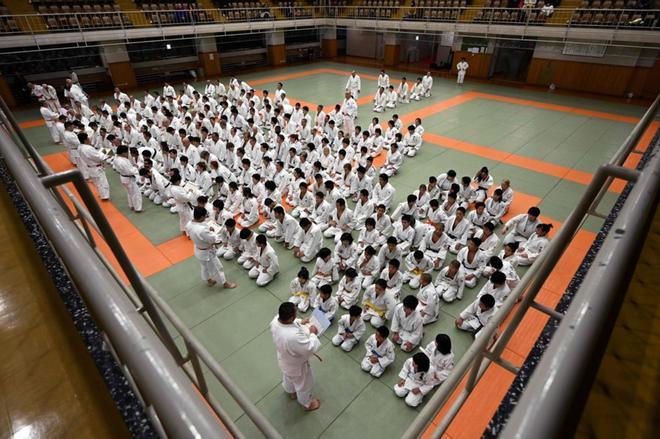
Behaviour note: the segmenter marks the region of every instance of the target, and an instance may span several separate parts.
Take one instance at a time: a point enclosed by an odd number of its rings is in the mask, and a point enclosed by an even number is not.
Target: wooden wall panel
[[[657,58],[654,65],[649,71],[645,83],[642,89],[642,96],[654,99],[660,92],[660,58]]]
[[[7,105],[11,108],[16,107],[16,101],[13,95],[11,88],[8,83],[4,76],[0,75],[0,95],[4,100]]]
[[[221,72],[220,61],[219,56],[217,52],[209,52],[207,53],[199,53],[198,56],[200,61],[200,65],[203,69],[205,77],[209,77],[220,76]]]
[[[123,62],[109,63],[108,66],[109,72],[114,86],[128,89],[137,87],[137,82],[134,70],[130,62]]]
[[[653,94],[652,90],[660,80],[660,69],[657,62],[654,68],[624,66],[588,63],[573,61],[555,60],[534,58],[531,63],[526,83],[545,86],[553,83],[559,88],[617,96],[622,96],[631,91],[637,96],[644,94]]]
[[[400,54],[400,45],[394,45],[384,44],[384,57],[383,61],[385,66],[393,67],[399,64]]]
[[[268,60],[271,65],[275,66],[282,65],[286,64],[286,48],[284,44],[279,45],[268,45]]]
[[[466,79],[471,77],[484,79],[488,78],[492,56],[491,54],[481,53],[476,54],[465,51],[455,51],[453,54],[451,69],[452,76],[456,77],[457,73],[456,65],[460,62],[461,58],[465,57],[469,65],[469,68],[466,75]]]
[[[322,54],[323,58],[335,58],[337,55],[337,39],[321,39],[322,49]]]

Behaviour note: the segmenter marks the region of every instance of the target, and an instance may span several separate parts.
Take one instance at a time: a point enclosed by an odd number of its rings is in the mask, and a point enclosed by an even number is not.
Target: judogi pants
[[[105,200],[110,198],[110,190],[108,181],[104,170],[102,166],[95,166],[88,169],[89,175],[101,198],[101,199]]]
[[[260,269],[256,267],[252,267],[248,273],[248,276],[253,279],[256,279],[257,286],[265,286],[273,280],[273,276],[269,273],[265,273]]]
[[[298,376],[288,376],[284,373],[282,385],[285,391],[290,394],[292,393],[296,393],[298,403],[299,403],[305,407],[309,406],[313,399],[312,391],[314,380],[309,363],[304,363],[303,368],[302,375]]]
[[[58,143],[61,141],[60,136],[60,135],[55,124],[51,123],[47,123],[46,125],[52,138],[54,143]]]
[[[467,72],[463,70],[459,70],[457,76],[457,83],[459,84],[463,84],[466,73]]]
[[[417,394],[412,393],[407,387],[405,382],[403,386],[399,386],[398,383],[394,385],[394,390],[395,394],[399,397],[405,397],[405,403],[411,407],[415,407],[419,405],[422,401],[424,396],[421,392]]]
[[[357,341],[354,337],[345,339],[339,334],[337,334],[332,338],[332,342],[334,346],[340,346],[343,351],[348,352],[352,350],[354,346],[358,344],[358,339]]]
[[[379,362],[375,363],[371,363],[369,356],[365,356],[361,363],[361,367],[363,371],[368,372],[375,377],[379,377],[384,373],[384,369]]]
[[[218,258],[218,257],[213,254],[213,252],[209,251],[207,260],[198,259],[200,263],[201,267],[201,276],[202,280],[206,281],[211,280],[218,282],[216,283],[224,284],[226,280],[222,264]]]
[[[120,182],[124,187],[127,193],[129,207],[137,211],[142,211],[142,194],[141,194],[135,178],[133,177],[120,177]]]

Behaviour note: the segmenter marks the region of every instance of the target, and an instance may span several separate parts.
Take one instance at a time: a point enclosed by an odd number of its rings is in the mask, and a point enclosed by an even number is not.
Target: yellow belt
[[[293,296],[302,297],[308,297],[309,295],[309,293],[304,291],[293,292]]]
[[[364,304],[365,307],[370,308],[377,314],[382,318],[384,318],[385,314],[385,311],[383,311],[375,306],[371,301],[367,300]]]
[[[421,269],[417,268],[413,270],[412,269],[412,273],[416,275],[420,275],[424,273],[425,272]]]

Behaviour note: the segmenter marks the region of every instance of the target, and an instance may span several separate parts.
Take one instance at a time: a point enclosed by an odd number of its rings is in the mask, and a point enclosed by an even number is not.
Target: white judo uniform
[[[312,389],[314,381],[309,358],[321,349],[321,344],[317,336],[311,333],[297,320],[290,324],[282,324],[276,316],[271,322],[270,327],[277,354],[278,364],[283,374],[283,380],[282,384],[285,391],[290,394],[295,393],[300,404],[307,408],[312,402]]]
[[[380,377],[388,366],[395,360],[395,353],[394,344],[389,338],[382,341],[381,345],[378,345],[375,334],[372,334],[365,343],[366,354],[361,363],[361,367],[365,372],[369,372],[373,377]]]
[[[397,344],[403,345],[408,342],[412,345],[411,349],[417,346],[421,342],[423,335],[423,322],[422,318],[418,312],[414,310],[408,315],[405,314],[404,306],[402,302],[395,307],[395,308],[392,314],[391,332],[398,333],[399,337]]]
[[[435,374],[435,369],[431,366],[427,372],[419,372],[415,369],[412,358],[408,358],[404,364],[399,374],[399,378],[405,382],[401,385],[398,383],[394,385],[394,391],[397,396],[404,398],[407,405],[411,407],[417,407],[422,401],[425,395],[429,393],[439,382]],[[419,389],[418,393],[413,392],[414,389]]]
[[[336,335],[332,339],[333,345],[342,347],[340,348],[347,352],[351,351],[359,341],[366,331],[366,326],[363,320],[359,316],[351,323],[349,314],[343,314],[338,322],[338,330]]]
[[[186,227],[186,232],[194,244],[194,254],[201,266],[201,276],[202,280],[207,281],[211,280],[223,285],[226,281],[222,264],[218,258],[215,251],[215,245],[218,241],[218,236],[209,230],[208,224],[204,222],[198,222],[190,221]]]

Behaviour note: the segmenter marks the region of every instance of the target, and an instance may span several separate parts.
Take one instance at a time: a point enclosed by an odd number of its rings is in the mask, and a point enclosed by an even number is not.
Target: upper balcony
[[[521,39],[542,39],[546,41],[588,43],[595,41],[618,45],[643,46],[650,48],[660,48],[660,9],[630,9],[620,0],[616,2],[594,0],[590,5],[586,0],[576,8],[550,8],[540,1],[533,7],[514,8],[504,7],[505,2],[487,0],[483,6],[469,6],[466,1],[418,0],[417,4],[408,0],[400,4],[399,0],[366,0],[355,6],[346,6],[344,2],[335,2],[339,5],[314,6],[298,2],[263,3],[259,2],[229,3],[223,8],[205,9],[198,3],[159,4],[143,3],[131,10],[123,10],[115,4],[109,4],[61,9],[35,8],[40,13],[11,15],[6,7],[0,7],[0,49],[73,43],[92,44],[103,41],[194,35],[199,36],[231,32],[259,32],[311,27],[344,27],[396,32],[426,33],[451,32],[466,35]]]

